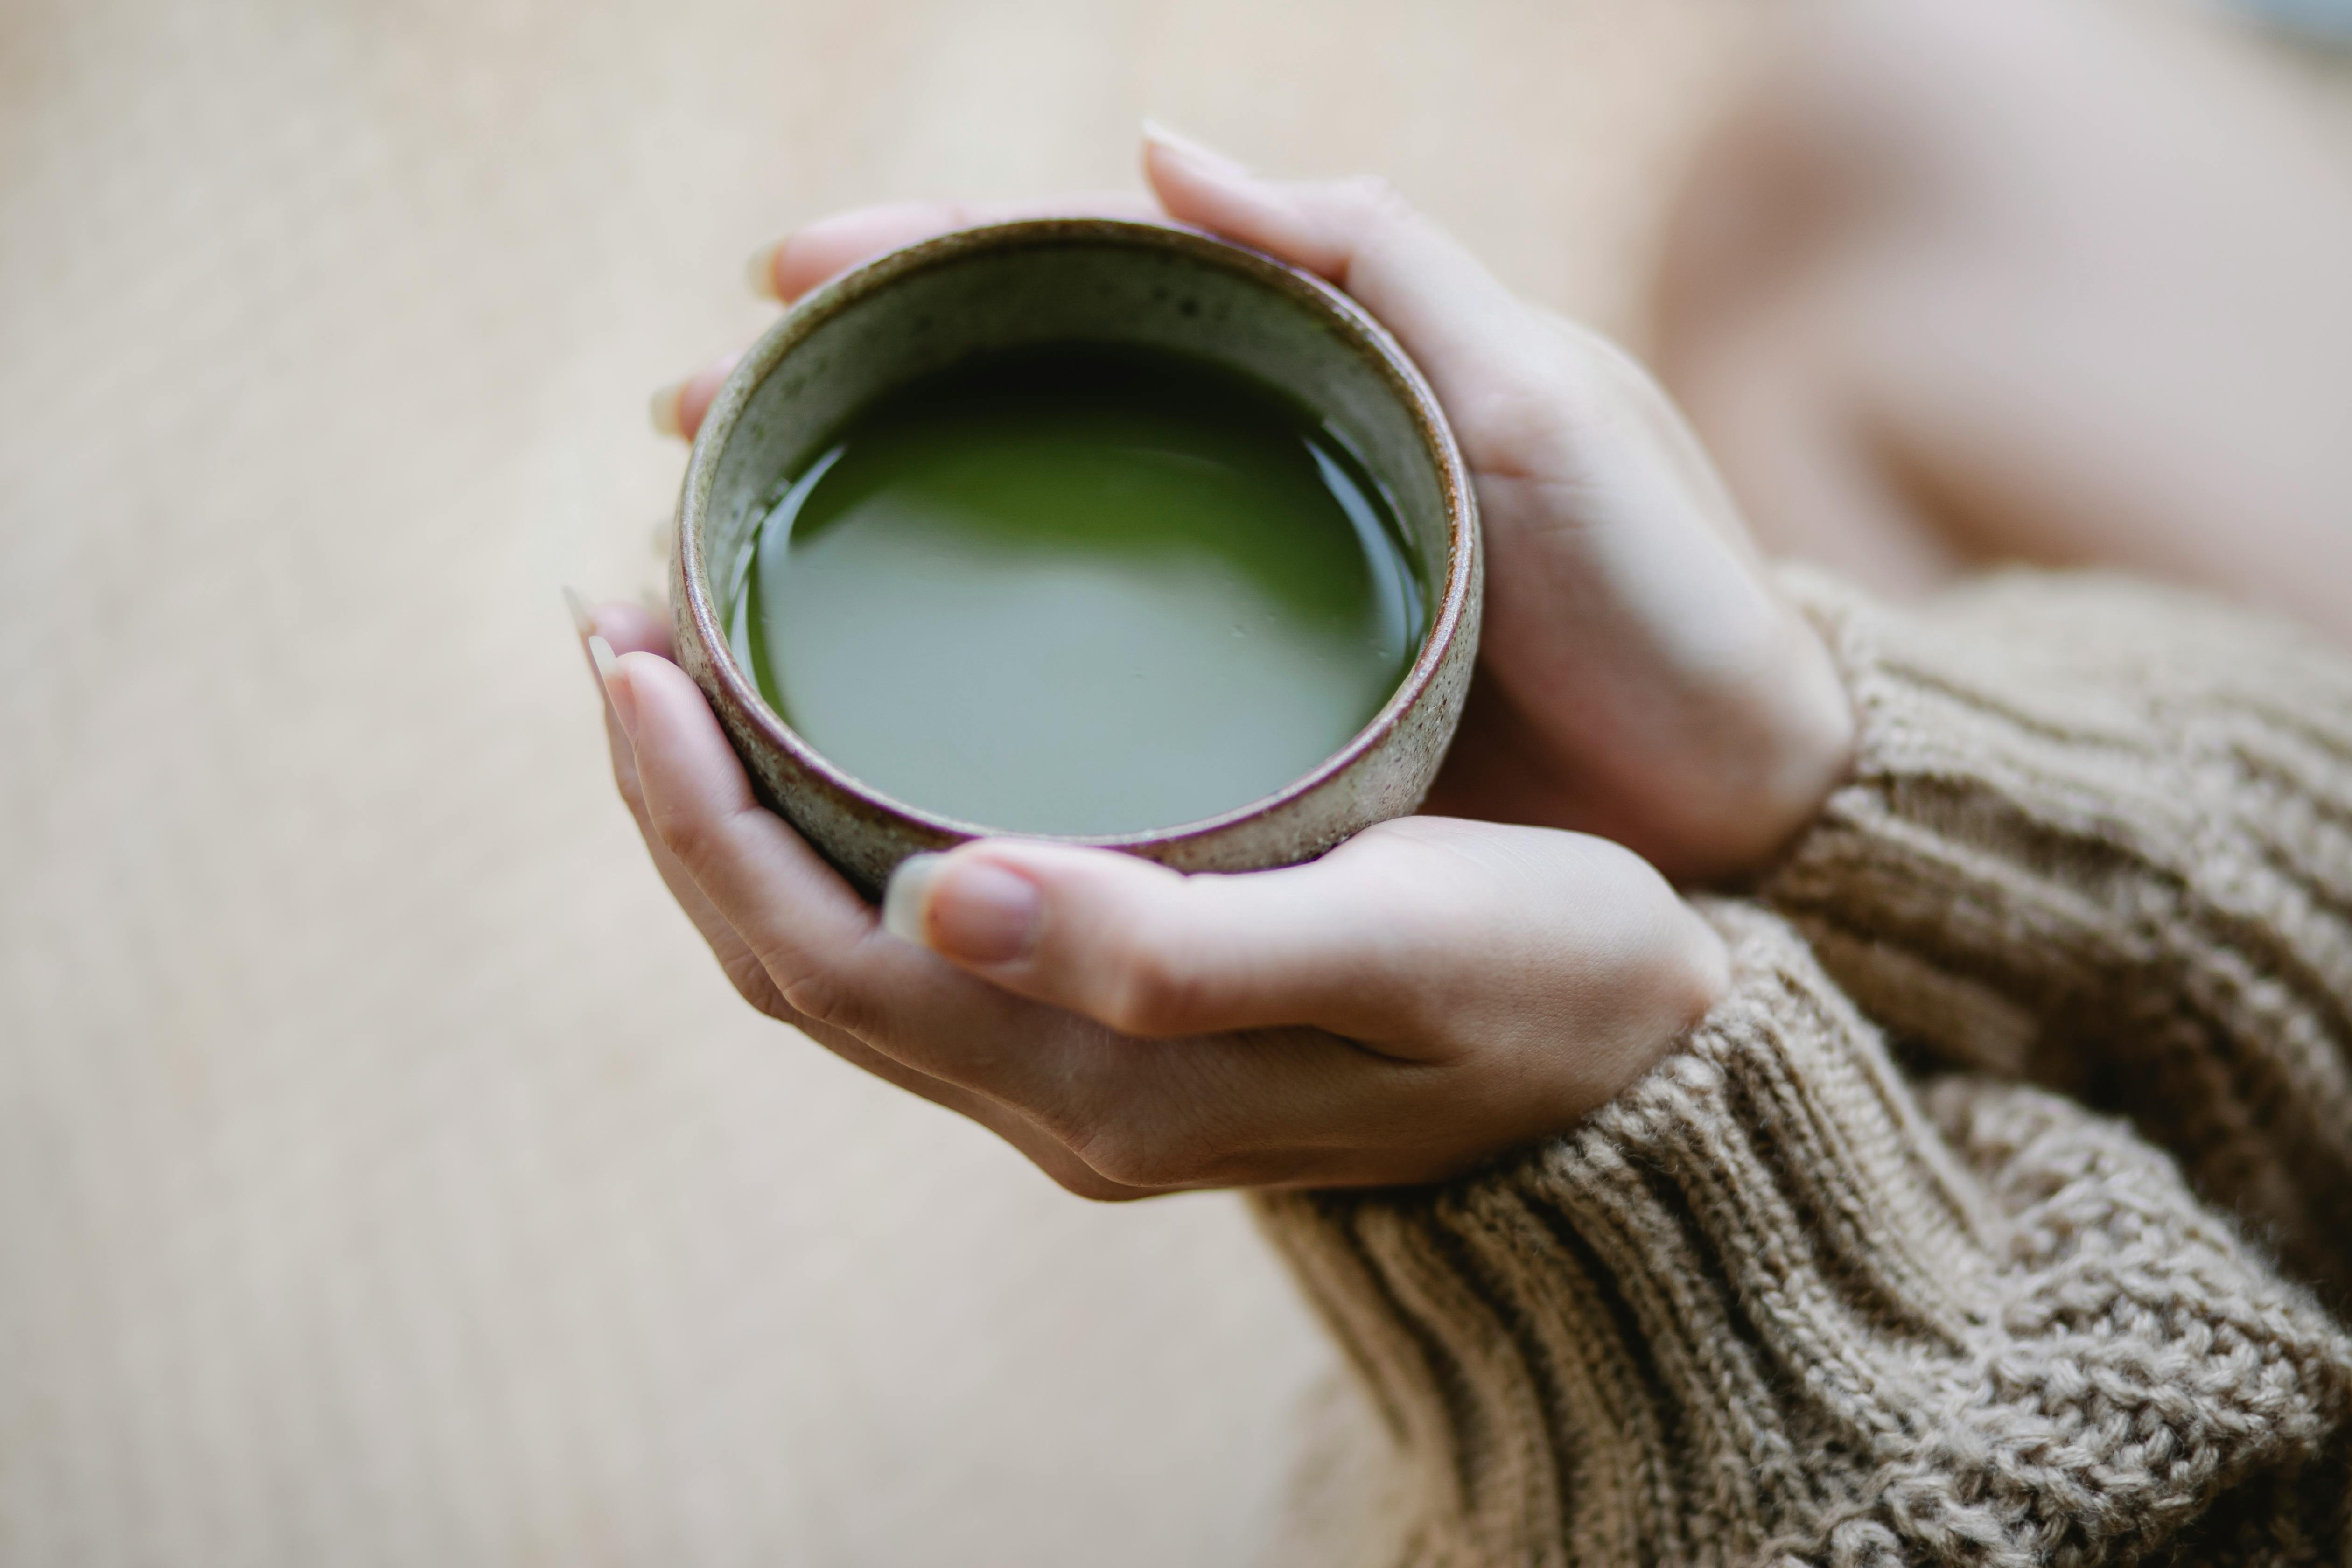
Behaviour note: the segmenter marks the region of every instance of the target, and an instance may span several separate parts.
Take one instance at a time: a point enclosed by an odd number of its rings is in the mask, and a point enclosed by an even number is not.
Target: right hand
[[[959,226],[1037,214],[1082,212],[1189,224],[1267,252],[1332,281],[1389,327],[1422,368],[1447,413],[1475,480],[1489,553],[1479,672],[1459,734],[1429,805],[1432,812],[1591,833],[1616,840],[1679,880],[1721,878],[1755,868],[1810,818],[1846,768],[1853,717],[1824,648],[1807,623],[1775,593],[1727,494],[1671,402],[1636,362],[1598,336],[1518,300],[1463,248],[1379,182],[1275,183],[1189,142],[1158,132],[1148,142],[1144,166],[1154,198],[1085,196],[1000,208],[927,203],[862,209],[819,220],[754,258],[755,280],[787,301],[871,255]],[[726,373],[720,363],[656,396],[656,423],[690,437]]]
[[[1379,823],[1311,864],[1252,874],[1187,876],[1114,850],[1010,839],[982,840],[901,866],[878,912],[752,795],[750,780],[699,690],[674,662],[667,623],[640,606],[613,603],[591,612],[616,780],[658,871],[746,1000],[869,1072],[988,1127],[1072,1192],[1106,1200],[1208,1186],[1396,1185],[1451,1177],[1505,1148],[1561,1132],[1647,1070],[1727,990],[1729,957],[1717,933],[1639,858],[1591,836],[1423,816]]]

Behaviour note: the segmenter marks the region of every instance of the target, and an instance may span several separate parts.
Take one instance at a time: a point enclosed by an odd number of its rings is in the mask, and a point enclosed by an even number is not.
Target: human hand
[[[1616,844],[1569,832],[1423,816],[1379,825],[1307,866],[1239,876],[1186,876],[1110,850],[989,839],[904,868],[877,912],[753,796],[748,778],[698,689],[669,659],[667,626],[642,607],[614,603],[589,613],[583,629],[604,676],[614,773],[659,872],[745,999],[860,1067],[991,1128],[1071,1192],[1112,1200],[1201,1186],[1400,1184],[1451,1175],[1496,1151],[1568,1127],[1647,1068],[1723,992],[1728,966],[1721,942],[1649,866]]]
[[[1002,206],[916,204],[864,209],[817,221],[753,258],[755,286],[787,300],[876,253],[958,226],[1052,212],[1188,223],[1271,253],[1336,283],[1392,331],[1429,377],[1473,472],[1489,556],[1478,679],[1429,809],[1452,815],[1595,833],[1630,847],[1677,879],[1707,879],[1752,869],[1808,820],[1845,767],[1853,740],[1852,711],[1817,636],[1772,590],[1730,500],[1670,402],[1635,362],[1597,336],[1517,300],[1465,250],[1376,181],[1292,184],[1261,179],[1217,154],[1155,132],[1144,161],[1154,198],[1098,195]],[[656,424],[690,437],[727,373],[722,363],[656,396]]]

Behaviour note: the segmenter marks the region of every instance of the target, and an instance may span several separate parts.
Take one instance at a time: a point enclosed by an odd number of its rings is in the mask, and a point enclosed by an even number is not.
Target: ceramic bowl
[[[868,787],[819,753],[770,706],[731,650],[724,626],[750,557],[749,544],[782,479],[814,457],[853,412],[893,387],[982,353],[1034,342],[1088,341],[1173,350],[1223,363],[1281,387],[1319,412],[1388,489],[1423,581],[1430,628],[1401,687],[1361,731],[1313,771],[1270,795],[1213,817],[1143,832],[1067,840],[1117,847],[1187,871],[1261,869],[1311,859],[1373,823],[1414,810],[1436,773],[1460,716],[1478,640],[1483,566],[1474,495],[1454,439],[1425,381],[1388,333],[1337,289],[1276,259],[1194,231],[1109,220],[1046,218],[959,231],[885,255],[829,283],[793,307],[739,363],[700,426],[679,500],[671,587],[678,660],[705,692],[762,797],[870,899],[904,858],[990,834],[989,825],[945,817]]]

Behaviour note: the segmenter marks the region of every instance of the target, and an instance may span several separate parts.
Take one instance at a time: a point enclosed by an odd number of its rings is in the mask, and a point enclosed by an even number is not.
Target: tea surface
[[[1413,659],[1425,626],[1422,588],[1381,489],[1310,411],[1255,379],[1183,355],[1074,345],[990,356],[885,396],[850,419],[831,447],[791,481],[757,530],[732,616],[734,648],[770,701],[818,752],[863,783],[909,805],[1003,831],[1100,836],[1173,826],[1239,807],[1305,774],[1343,745],[1389,700]]]

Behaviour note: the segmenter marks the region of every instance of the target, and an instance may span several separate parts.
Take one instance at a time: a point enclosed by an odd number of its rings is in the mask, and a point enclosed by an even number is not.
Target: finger
[[[1595,333],[1521,304],[1459,246],[1378,183],[1286,184],[1260,178],[1223,157],[1160,133],[1147,150],[1147,174],[1171,216],[1262,247],[1337,280],[1395,332],[1427,374],[1472,468],[1497,570],[1487,577],[1482,668],[1520,709],[1544,712],[1573,692],[1580,735],[1601,738],[1574,760],[1605,811],[1542,819],[1609,833],[1663,858],[1676,875],[1703,878],[1757,862],[1808,817],[1846,762],[1853,721],[1843,688],[1817,637],[1764,576],[1730,494],[1670,399],[1637,363]],[[1662,757],[1703,784],[1669,802],[1683,816],[1659,819],[1625,805],[1659,799],[1653,780],[1629,772],[1634,757],[1654,773]]]
[[[616,658],[606,683],[634,750],[647,824],[711,904],[752,950],[788,1005],[811,1020],[838,1027],[915,1070],[974,1089],[1055,1128],[1067,1127],[1097,1079],[1087,1051],[1097,1041],[1089,1027],[963,974],[932,955],[882,934],[876,911],[783,821],[757,803],[747,776],[698,689],[678,667],[642,652]]]
[[[788,303],[856,264],[893,249],[957,229],[1028,218],[1055,216],[1097,216],[1163,223],[1166,216],[1152,199],[1132,192],[1097,191],[1023,200],[994,202],[912,202],[862,207],[820,218],[754,253],[746,267],[752,291]]]
[[[634,749],[614,707],[602,664],[593,651],[594,639],[602,638],[608,657],[641,651],[667,659],[673,644],[668,621],[640,605],[618,601],[590,607],[573,590],[564,590],[602,701],[611,763],[617,789],[643,833],[647,830]],[[701,912],[709,907],[697,893],[691,900],[681,894],[680,900],[707,937],[711,935],[710,924],[725,924],[715,916],[708,922]],[[648,837],[648,847],[657,847],[656,842]]]
[[[738,993],[761,1012],[794,1029],[850,1065],[899,1089],[974,1121],[1008,1143],[1068,1192],[1097,1201],[1130,1201],[1163,1190],[1115,1182],[1087,1164],[1054,1132],[1018,1110],[956,1083],[919,1071],[844,1029],[808,1017],[791,1007],[743,938],[708,899],[646,820],[641,795],[625,791],[657,874],[700,933]]]
[[[647,824],[716,909],[750,941],[795,1010],[824,1019],[834,1010],[815,1001],[830,976],[856,953],[874,923],[863,902],[784,823],[757,804],[743,771],[698,689],[677,666],[645,652],[617,655],[605,671],[606,687],[618,721],[630,742]]]
[[[601,637],[610,653],[647,652],[667,658],[671,651],[671,633],[667,622],[641,606],[618,600],[592,607],[577,591],[567,586],[563,592],[591,677],[595,683],[605,724],[610,756],[616,784],[625,802],[643,825],[634,751],[619,723],[602,669],[593,651],[593,640]]]
[[[1473,411],[1491,404],[1517,367],[1524,375],[1544,369],[1546,358],[1530,341],[1531,311],[1465,248],[1378,179],[1360,178],[1325,182],[1278,182],[1256,175],[1237,162],[1159,127],[1148,125],[1144,173],[1169,216],[1271,253],[1341,287],[1394,333],[1422,369],[1467,440],[1479,426]]]
[[[1118,1093],[1085,1118],[1071,1145],[1093,1169],[1125,1184],[1155,1186],[1340,1184],[1436,1178],[1492,1150],[1568,1125],[1632,1081],[1722,993],[1727,967],[1720,941],[1641,861],[1600,840],[1539,830],[1415,817],[1374,827],[1313,865],[1273,872],[1189,878],[1108,851],[993,840],[914,863],[891,887],[889,923],[1004,988],[1074,1009],[1117,1029]]]
[[[702,892],[650,826],[637,772],[635,750],[623,729],[591,651],[592,674],[597,679],[615,786],[639,831],[658,875],[740,994],[757,1009],[796,1026],[800,1022],[740,935]],[[638,651],[667,658],[673,644],[668,621],[640,605],[619,601],[591,608],[572,589],[565,590],[582,641],[601,637],[608,658]]]
[[[920,1072],[837,1027],[795,1017],[782,1019],[845,1062],[884,1081],[972,1121],[1010,1144],[1051,1179],[1075,1195],[1103,1202],[1130,1201],[1174,1190],[1173,1186],[1147,1186],[1117,1181],[1090,1167],[1062,1139],[1021,1112],[959,1085]]]
[[[964,974],[922,949],[878,935],[872,912],[782,822],[760,808],[699,694],[676,667],[635,652],[614,659],[614,705],[635,753],[643,817],[658,865],[675,865],[719,930],[735,931],[773,984],[780,1014],[849,1061],[989,1126],[1067,1189],[1096,1199],[1276,1178],[1319,1167],[1293,1146],[1298,1140],[1362,1124],[1367,1101],[1396,1098],[1341,1042],[1308,1030],[1284,1045],[1233,1040],[1117,1041],[1092,1023]]]
[[[1655,489],[1664,507],[1691,511],[1739,554],[1749,547],[1736,508],[1696,438],[1655,381],[1623,351],[1594,331],[1521,301],[1458,242],[1376,178],[1292,183],[1263,179],[1231,159],[1156,127],[1149,127],[1146,174],[1170,215],[1268,251],[1338,283],[1391,331],[1427,375],[1483,485],[1507,484],[1531,475],[1595,489]]]
[[[691,442],[726,379],[741,357],[740,351],[723,356],[680,381],[660,387],[651,395],[648,416],[656,434]]]
[[[663,882],[688,916],[737,989],[758,1009],[797,1029],[855,1067],[976,1121],[1007,1141],[1067,1191],[1099,1201],[1121,1201],[1151,1194],[1154,1190],[1112,1182],[1084,1163],[1060,1140],[1020,1112],[963,1087],[917,1070],[836,1026],[813,1020],[791,1007],[746,941],[706,895],[650,824],[638,778],[633,748],[607,699],[605,708],[616,780]],[[668,621],[638,605],[618,602],[590,608],[575,592],[565,590],[581,637],[601,637],[618,654],[638,652],[667,658],[673,642]]]
[[[1166,216],[1151,199],[1131,193],[1098,192],[1024,201],[907,203],[857,209],[823,218],[755,253],[747,265],[748,280],[755,292],[787,303],[855,265],[893,249],[960,228],[1034,216],[1103,216],[1141,221],[1164,221]],[[741,355],[729,354],[680,381],[660,388],[651,396],[650,417],[656,433],[691,442],[723,382]]]
[[[1491,1020],[1605,1048],[1622,1026],[1637,1021],[1645,1045],[1663,1003],[1649,986],[1701,985],[1711,937],[1650,868],[1619,847],[1575,834],[1423,817],[1380,825],[1313,864],[1256,874],[1186,876],[1116,852],[1008,840],[983,841],[910,863],[894,879],[887,906],[889,928],[1009,990],[1087,1015],[1122,1033],[1154,1037],[1294,1025],[1320,1027],[1410,1059],[1444,1059],[1468,1040],[1491,1046]],[[1690,973],[1669,962],[1687,945],[1699,963]]]
[[[573,590],[565,590],[577,628],[588,651],[602,700],[614,784],[640,834],[661,880],[708,945],[720,967],[740,995],[758,1010],[796,1027],[806,1023],[786,1002],[746,942],[698,886],[651,827],[638,776],[635,752],[614,707],[591,638],[604,643],[604,659],[643,651],[667,658],[673,644],[668,621],[638,605],[617,601],[590,609]]]

